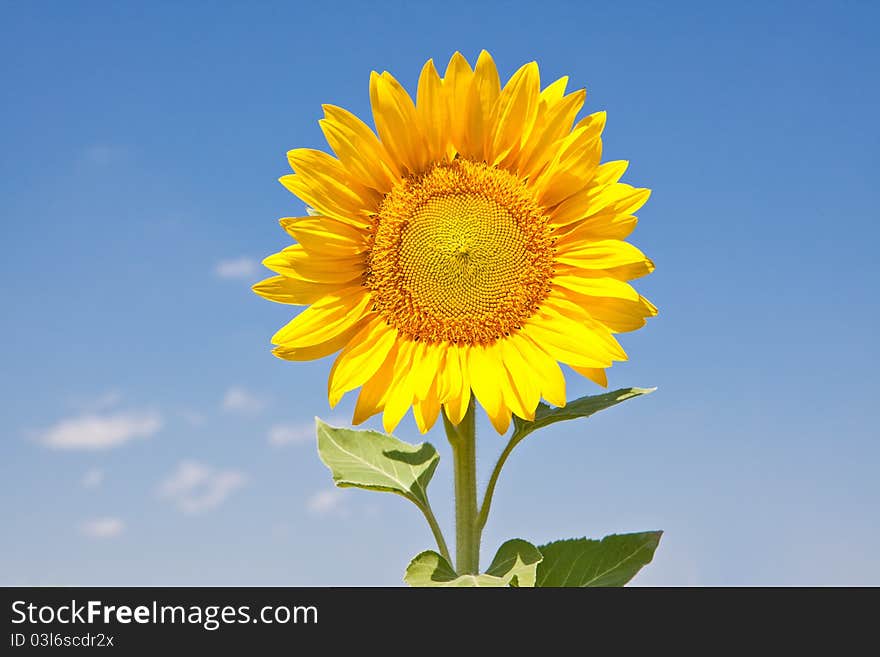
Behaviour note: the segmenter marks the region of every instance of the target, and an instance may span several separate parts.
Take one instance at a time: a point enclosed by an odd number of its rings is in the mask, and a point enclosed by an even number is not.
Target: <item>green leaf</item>
[[[416,556],[409,564],[404,577],[404,581],[411,586],[416,587],[505,587],[510,584],[502,578],[486,574],[478,575],[465,575],[459,576],[448,562],[439,553],[432,551],[425,551]]]
[[[457,579],[458,575],[452,567],[441,555],[434,551],[429,550],[421,553],[412,559],[407,568],[403,580],[412,587],[430,587],[449,586],[449,583]]]
[[[543,558],[541,552],[533,545],[521,539],[513,539],[506,542],[500,547],[486,573],[504,580],[512,586],[525,587],[535,587],[536,573],[539,564]]]
[[[406,583],[414,587],[506,587],[511,586],[534,587],[536,578],[536,570],[543,556],[536,547],[521,539],[514,539],[506,542],[500,547],[486,573],[477,575],[458,575],[450,564],[439,553],[432,551],[425,551],[416,556],[408,565],[404,578]]]
[[[413,445],[403,442],[392,436],[374,431],[346,429],[333,427],[316,418],[317,438],[319,456],[331,471],[335,484],[340,487],[352,487],[396,493],[408,499],[424,510],[429,507],[426,489],[439,460],[439,456],[433,446],[428,443]]]
[[[581,397],[568,403],[565,407],[557,408],[540,403],[536,409],[534,421],[527,421],[513,415],[514,430],[510,441],[515,444],[536,430],[561,421],[588,417],[600,411],[632,398],[652,393],[657,388],[623,388],[607,393],[598,395]]]
[[[663,531],[646,532],[605,536],[601,541],[583,538],[557,541],[538,547],[544,557],[538,566],[536,587],[620,587],[629,582],[642,567],[651,562]]]

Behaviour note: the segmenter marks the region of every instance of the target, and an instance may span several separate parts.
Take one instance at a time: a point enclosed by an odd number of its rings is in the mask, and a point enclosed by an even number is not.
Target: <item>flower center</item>
[[[523,182],[511,173],[480,163],[460,159],[436,165],[427,172],[401,180],[384,198],[375,217],[365,285],[371,290],[375,309],[384,316],[387,322],[412,339],[430,342],[444,341],[472,344],[488,344],[520,327],[550,291],[554,250],[547,219]]]

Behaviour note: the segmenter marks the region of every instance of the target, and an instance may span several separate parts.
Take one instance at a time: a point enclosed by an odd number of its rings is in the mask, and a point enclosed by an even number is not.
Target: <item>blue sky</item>
[[[400,498],[361,491],[334,491],[307,429],[314,416],[345,419],[354,407],[351,398],[330,412],[324,393],[329,362],[286,364],[270,356],[268,340],[291,311],[253,296],[248,286],[263,275],[257,261],[287,243],[276,219],[301,213],[303,205],[279,184],[289,147],[325,147],[317,123],[321,102],[339,104],[367,118],[369,70],[391,70],[411,91],[426,58],[444,63],[456,49],[472,60],[483,47],[492,52],[504,77],[534,58],[547,81],[569,74],[572,87],[587,87],[587,111],[608,110],[604,158],[631,160],[625,181],[655,190],[632,239],[657,262],[657,272],[637,285],[661,310],[645,330],[621,336],[631,360],[610,370],[611,387],[657,385],[658,392],[578,424],[558,424],[520,445],[504,473],[484,540],[484,561],[501,541],[517,535],[532,541],[658,528],[667,531],[654,562],[635,581],[646,585],[880,584],[880,491],[877,419],[878,229],[878,9],[876,3],[592,3],[535,3],[237,3],[3,3],[0,7],[0,227],[2,231],[0,345],[1,584],[398,585],[408,558],[432,545],[419,513]],[[451,537],[451,472],[445,439],[439,426],[429,436],[443,457],[431,491],[434,507]],[[484,429],[479,445],[483,481],[503,440]],[[571,378],[571,395],[598,393],[594,385]],[[397,430],[401,439],[419,439],[410,416]]]

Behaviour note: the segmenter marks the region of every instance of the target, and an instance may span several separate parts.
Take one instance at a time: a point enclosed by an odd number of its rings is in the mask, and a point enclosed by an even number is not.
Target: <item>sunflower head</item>
[[[642,252],[624,240],[636,226],[635,212],[648,199],[649,191],[618,182],[628,166],[624,161],[600,163],[605,113],[599,112],[576,121],[585,99],[584,89],[566,94],[566,77],[541,88],[537,63],[524,64],[502,88],[492,57],[484,50],[473,67],[457,52],[441,77],[430,60],[422,69],[415,102],[388,72],[370,75],[370,96],[376,132],[346,110],[326,104],[320,124],[335,157],[317,150],[297,149],[287,153],[293,172],[280,181],[314,210],[307,216],[281,219],[281,225],[297,243],[263,261],[277,275],[254,285],[254,291],[270,300],[307,307],[273,336],[274,355],[287,360],[311,360],[339,352],[329,376],[328,399],[334,406],[346,392],[359,388],[354,423],[382,412],[385,429],[391,432],[410,408],[422,433],[434,424],[442,407],[452,424],[461,422],[473,394],[501,434],[508,428],[512,413],[530,421],[541,398],[556,406],[565,405],[565,381],[559,363],[605,387],[605,369],[626,356],[613,334],[638,329],[657,309],[628,283],[655,268]]]

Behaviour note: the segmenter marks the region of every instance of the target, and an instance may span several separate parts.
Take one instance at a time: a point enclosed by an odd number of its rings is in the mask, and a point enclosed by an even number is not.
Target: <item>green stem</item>
[[[475,416],[475,405],[472,397],[468,410],[459,425],[453,425],[443,413],[443,418],[447,436],[452,448],[454,467],[454,478],[456,517],[456,569],[459,574],[475,574],[479,573],[480,529],[477,524],[476,445]]]
[[[499,457],[493,470],[486,488],[478,516],[477,521],[478,530],[481,532],[486,525],[496,485],[502,469],[508,458],[519,441],[515,432]]]
[[[441,554],[447,561],[451,563],[451,557],[444,537],[430,505],[423,506],[425,507],[420,506],[421,509],[431,529]]]

